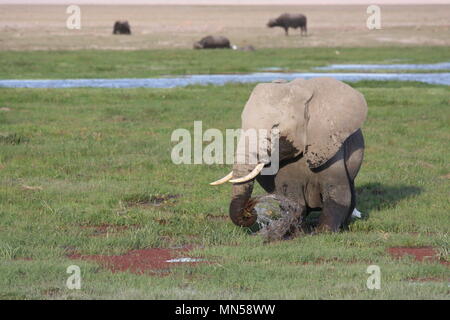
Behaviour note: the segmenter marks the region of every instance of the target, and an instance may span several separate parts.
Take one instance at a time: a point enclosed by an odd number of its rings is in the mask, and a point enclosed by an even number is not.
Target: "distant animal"
[[[221,36],[212,36],[210,35],[203,38],[199,41],[194,43],[193,49],[216,49],[223,48],[230,49],[231,45],[229,39],[225,37]]]
[[[301,36],[307,35],[307,19],[305,15],[301,14],[294,14],[284,13],[275,19],[271,19],[266,25],[271,28],[276,27],[280,27],[284,28],[286,37],[288,34],[289,27],[294,29],[301,28]]]
[[[131,33],[130,25],[129,25],[128,21],[116,21],[113,28],[113,34],[125,34],[130,35]]]
[[[241,51],[245,51],[249,52],[250,51],[254,51],[256,50],[254,46],[252,45],[245,45],[247,46],[237,48],[237,50]]]

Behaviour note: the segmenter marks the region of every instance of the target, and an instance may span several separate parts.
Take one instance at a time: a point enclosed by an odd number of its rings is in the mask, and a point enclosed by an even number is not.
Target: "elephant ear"
[[[324,164],[338,152],[344,142],[351,134],[360,129],[366,118],[367,114],[367,105],[363,95],[351,87],[337,80],[330,78],[315,78],[307,81],[309,86],[313,88],[314,92],[314,97],[306,105],[304,116],[305,116],[305,144],[304,155],[310,168],[316,168]]]

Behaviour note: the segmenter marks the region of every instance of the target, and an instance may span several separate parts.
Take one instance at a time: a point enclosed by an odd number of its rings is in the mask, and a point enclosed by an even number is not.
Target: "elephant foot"
[[[336,187],[324,195],[324,201],[323,210],[319,220],[319,224],[317,228],[317,232],[338,232],[341,228],[347,231],[351,216],[351,215],[355,207],[354,202],[354,198],[350,186],[342,186]]]

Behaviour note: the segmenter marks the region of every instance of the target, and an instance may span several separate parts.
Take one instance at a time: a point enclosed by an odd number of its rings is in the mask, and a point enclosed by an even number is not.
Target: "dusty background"
[[[67,30],[66,25],[66,6],[56,6],[44,5],[38,6],[0,5],[0,50],[49,50],[104,49],[131,50],[136,49],[171,48],[191,48],[194,41],[208,34],[220,34],[229,37],[233,43],[239,46],[251,44],[257,47],[368,46],[417,45],[450,46],[450,5],[427,5],[381,6],[381,14],[382,30],[368,30],[366,26],[366,6],[125,6],[81,6],[81,30]],[[278,28],[270,29],[265,27],[267,21],[284,12],[301,12],[308,16],[309,37],[300,38],[295,30],[289,38],[285,37],[282,29]],[[128,19],[131,25],[133,36],[112,36],[112,24],[118,19]]]

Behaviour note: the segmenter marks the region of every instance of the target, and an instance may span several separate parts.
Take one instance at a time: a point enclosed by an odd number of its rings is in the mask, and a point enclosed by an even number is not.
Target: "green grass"
[[[193,129],[193,120],[203,120],[203,128],[239,128],[240,113],[254,85],[198,86],[170,89],[0,89],[0,108],[10,108],[0,114],[0,299],[152,298],[157,299],[201,298],[344,299],[364,298],[400,299],[448,299],[449,267],[437,262],[418,263],[409,258],[395,260],[385,251],[392,246],[434,246],[442,258],[448,261],[450,216],[449,191],[449,87],[413,83],[366,82],[351,84],[366,96],[370,113],[363,129],[366,141],[365,161],[356,183],[359,196],[357,206],[367,217],[352,224],[349,232],[299,237],[293,240],[264,244],[261,238],[236,227],[226,218],[231,186],[210,187],[208,183],[224,175],[230,168],[226,165],[174,165],[171,161],[171,132],[177,128]],[[94,263],[68,259],[67,254],[74,251],[84,254],[121,254],[133,249],[192,245],[197,248],[191,255],[207,258],[209,264],[175,267],[167,277],[142,276],[126,272],[113,274]],[[67,266],[80,265],[82,273],[82,290],[69,290],[65,287]],[[373,264],[380,265],[382,277],[381,290],[368,290],[366,268]],[[91,229],[82,226],[102,225],[133,226],[108,235],[93,236]],[[74,76],[86,77],[95,73],[80,65]],[[158,206],[152,205],[153,199],[178,194]],[[437,281],[415,282],[410,278],[435,278]],[[36,70],[22,73],[23,77],[41,74]],[[76,57],[75,53],[48,53],[70,57]],[[108,57],[119,57],[128,53],[108,53]],[[67,73],[67,69],[61,73],[45,73],[57,77]],[[102,76],[118,76],[115,71]],[[259,186],[254,194],[262,194]]]
[[[26,79],[93,78],[139,78],[166,75],[253,72],[270,67],[276,67],[291,71],[311,71],[313,67],[324,66],[329,64],[360,63],[433,63],[450,61],[450,53],[447,47],[393,47],[391,48],[312,48],[290,49],[263,49],[252,52],[244,52],[228,50],[162,50],[140,51],[60,51],[0,52],[0,79]]]

